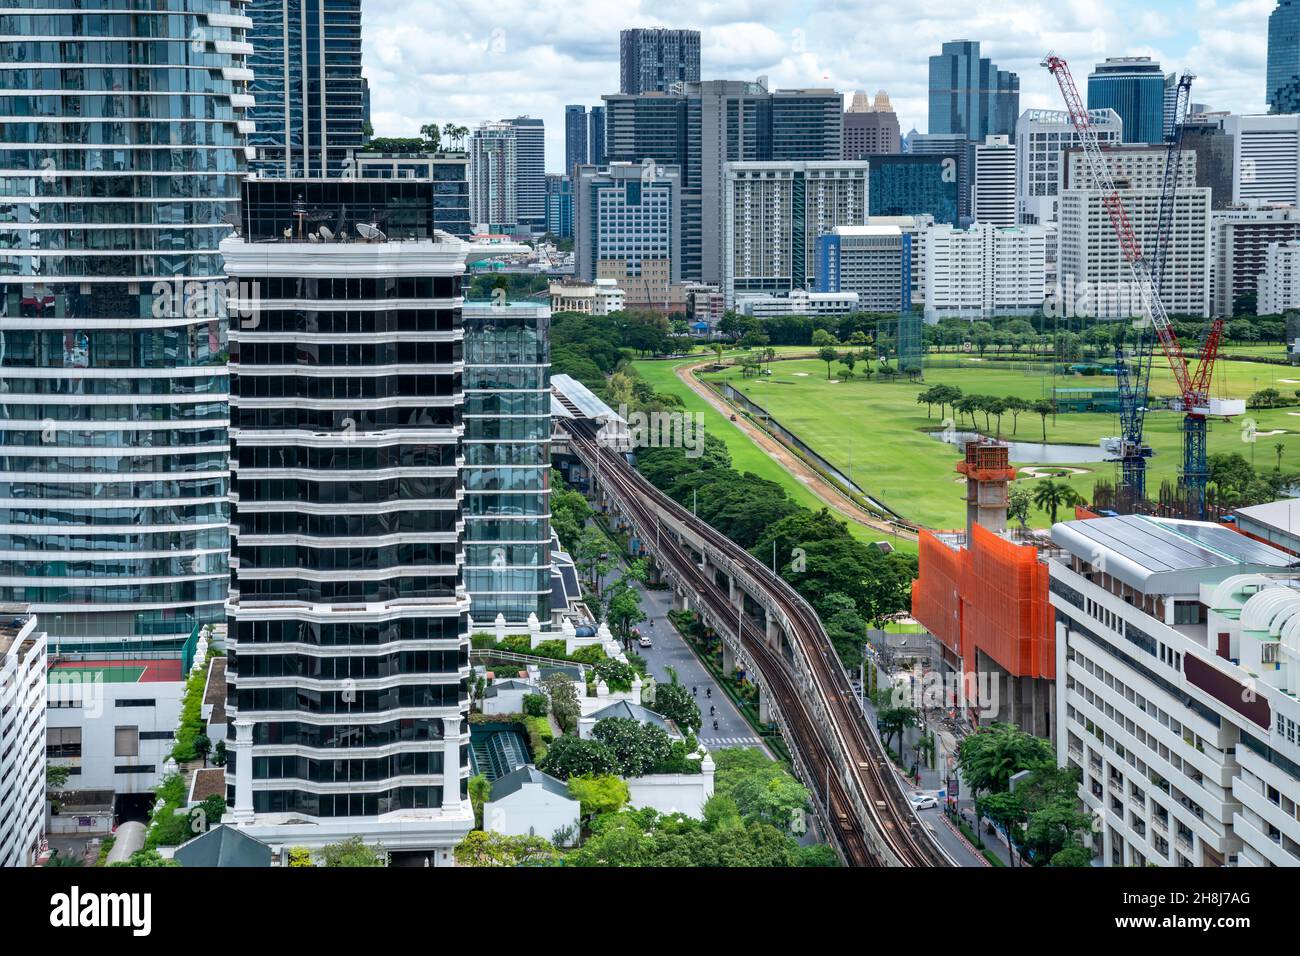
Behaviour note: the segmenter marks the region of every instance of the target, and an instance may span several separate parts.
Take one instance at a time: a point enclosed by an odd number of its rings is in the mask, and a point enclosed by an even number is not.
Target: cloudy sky
[[[1193,101],[1238,112],[1263,112],[1267,21],[1276,0],[940,0],[891,3],[856,0],[696,0],[473,0],[363,0],[363,60],[372,91],[372,120],[376,135],[413,135],[428,120],[473,126],[482,121],[527,114],[544,118],[547,129],[547,170],[558,173],[563,167],[563,107],[567,103],[599,104],[601,94],[618,92],[619,29],[635,27],[680,27],[702,31],[702,79],[748,79],[767,74],[771,88],[809,86],[889,92],[904,131],[927,128],[927,58],[947,39],[981,40],[983,55],[1021,76],[1021,108],[1059,108],[1059,96],[1039,61],[1049,49],[1069,59],[1081,87],[1094,62],[1107,56],[1151,55],[1167,70],[1194,70]]]

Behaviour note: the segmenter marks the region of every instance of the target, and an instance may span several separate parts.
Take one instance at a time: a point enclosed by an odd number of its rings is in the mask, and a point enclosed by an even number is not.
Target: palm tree
[[[440,129],[436,123],[426,123],[420,127],[419,132],[426,142],[426,149],[435,151],[439,148],[440,142]]]
[[[1057,522],[1057,515],[1059,507],[1073,507],[1083,502],[1080,495],[1069,485],[1063,482],[1057,482],[1048,478],[1040,480],[1035,486],[1033,493],[1033,502],[1038,508],[1048,511],[1052,525]]]
[[[1282,459],[1285,449],[1285,444],[1282,442],[1277,442],[1274,446],[1276,457],[1275,471],[1280,473]]]

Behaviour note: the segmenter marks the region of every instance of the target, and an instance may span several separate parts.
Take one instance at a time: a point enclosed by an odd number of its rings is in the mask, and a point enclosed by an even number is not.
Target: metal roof
[[[220,825],[196,837],[177,848],[175,858],[184,867],[269,867],[272,862],[272,851],[269,845],[233,827]]]
[[[1183,593],[1194,590],[1199,583],[1213,576],[1204,572],[1281,569],[1297,566],[1297,558],[1217,523],[1166,519],[1142,515],[1123,515],[1057,523],[1052,530],[1052,540],[1066,550],[1145,593]]]
[[[559,392],[587,418],[598,421],[612,420],[622,422],[623,420],[618,414],[580,382],[565,374],[552,374],[551,383],[553,390]]]
[[[576,799],[571,796],[565,783],[556,778],[542,772],[530,765],[525,765],[499,778],[492,784],[490,800],[496,801],[519,791],[526,785],[539,785],[544,789],[576,803]]]

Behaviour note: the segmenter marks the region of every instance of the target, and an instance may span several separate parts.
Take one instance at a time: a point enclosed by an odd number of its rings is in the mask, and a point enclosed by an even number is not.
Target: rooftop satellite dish
[[[319,232],[320,237],[326,241],[332,241],[334,238],[334,233],[326,226],[322,224],[320,227]]]
[[[310,233],[308,237],[311,243],[316,243],[320,242],[320,235],[316,233]]]
[[[373,225],[365,223],[356,223],[355,226],[358,234],[368,241],[383,241],[387,238],[383,232]]]

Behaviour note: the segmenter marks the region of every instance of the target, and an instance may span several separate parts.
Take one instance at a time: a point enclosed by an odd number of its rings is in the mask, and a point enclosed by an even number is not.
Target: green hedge
[[[205,730],[202,719],[201,710],[208,669],[211,656],[199,669],[191,673],[187,679],[181,707],[180,723],[175,736],[176,742],[169,755],[179,763],[195,760],[198,756],[195,746],[195,741]]]

